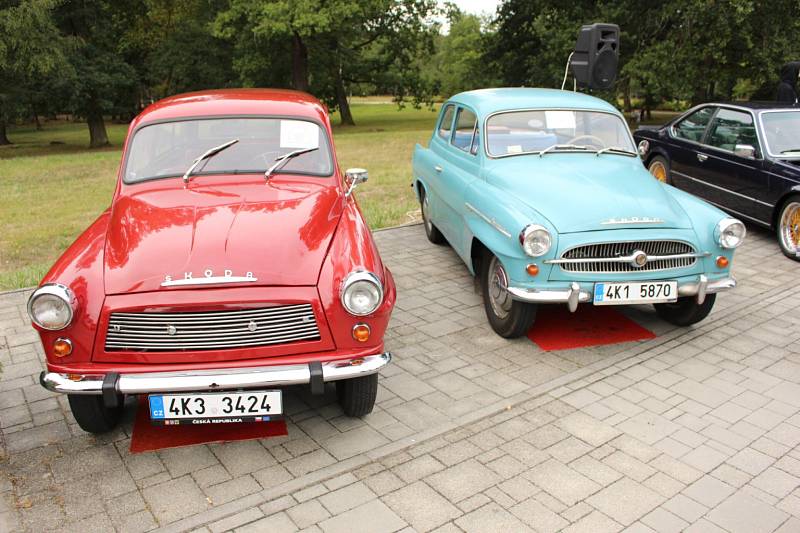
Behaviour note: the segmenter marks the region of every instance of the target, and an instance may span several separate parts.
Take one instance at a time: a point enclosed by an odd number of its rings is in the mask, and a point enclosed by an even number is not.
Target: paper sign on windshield
[[[297,120],[280,120],[280,147],[297,149],[308,148],[319,148],[319,127],[315,124],[310,122]]]
[[[545,117],[548,129],[576,129],[576,120],[574,111],[550,110],[545,112]]]

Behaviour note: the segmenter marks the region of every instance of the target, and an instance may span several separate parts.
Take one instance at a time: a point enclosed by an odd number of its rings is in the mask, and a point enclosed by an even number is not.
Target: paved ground
[[[128,454],[133,407],[120,430],[101,439],[82,433],[72,420],[64,400],[41,389],[35,380],[41,366],[41,347],[23,317],[27,292],[0,295],[0,452],[0,531],[26,530],[125,531],[166,530],[321,531],[495,531],[616,531],[630,526],[632,531],[800,531],[800,330],[798,265],[782,257],[768,234],[754,230],[736,260],[739,289],[719,297],[714,313],[697,328],[676,329],[659,322],[650,308],[633,309],[628,314],[660,336],[652,341],[547,353],[526,340],[506,341],[490,332],[471,279],[450,249],[428,244],[419,225],[376,233],[378,243],[399,284],[400,296],[387,341],[396,361],[382,375],[377,410],[363,421],[344,418],[332,398],[312,399],[298,389],[287,396],[289,436],[223,445],[208,445],[136,455]]]

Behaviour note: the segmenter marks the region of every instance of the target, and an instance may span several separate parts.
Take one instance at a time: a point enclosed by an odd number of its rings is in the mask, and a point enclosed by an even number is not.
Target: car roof
[[[800,110],[800,106],[796,104],[761,101],[723,101],[719,102],[709,102],[705,104],[699,104],[702,105],[716,105],[740,107],[755,110],[785,110],[796,109]]]
[[[484,116],[500,111],[523,109],[589,109],[606,111],[618,113],[615,107],[604,100],[579,92],[539,88],[494,88],[476,90],[464,92],[454,95],[449,101],[464,104],[474,109],[479,115]]]
[[[285,89],[219,89],[187,93],[171,96],[151,104],[141,112],[131,125],[132,128],[148,123],[192,117],[245,115],[295,116],[314,119],[328,125],[327,111],[317,99],[307,93]]]

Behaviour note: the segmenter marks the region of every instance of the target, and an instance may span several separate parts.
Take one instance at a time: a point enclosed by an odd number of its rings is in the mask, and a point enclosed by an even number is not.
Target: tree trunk
[[[337,103],[340,113],[342,125],[355,125],[351,112],[344,83],[341,74],[341,70],[337,69],[335,76],[335,90]]]
[[[92,112],[87,118],[87,122],[90,134],[90,148],[96,148],[110,145],[108,138],[102,113],[98,112]]]
[[[0,145],[8,145],[12,144],[8,138],[7,133],[6,122],[4,117],[0,116]]]
[[[293,88],[299,91],[307,92],[309,87],[308,76],[308,51],[306,46],[301,37],[296,32],[293,34],[292,49],[292,80]]]

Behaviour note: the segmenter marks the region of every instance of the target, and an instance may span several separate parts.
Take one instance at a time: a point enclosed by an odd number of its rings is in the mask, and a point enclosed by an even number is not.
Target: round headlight
[[[376,275],[370,272],[362,271],[350,273],[345,279],[342,285],[341,298],[342,305],[350,314],[358,316],[368,315],[374,312],[380,305],[383,299],[383,287]]]
[[[550,234],[543,226],[532,224],[525,227],[522,231],[519,236],[520,243],[525,253],[532,257],[538,257],[544,255],[549,251],[552,244],[552,239]]]
[[[715,228],[715,237],[717,241],[722,248],[731,249],[736,248],[741,245],[746,234],[746,229],[743,223],[737,219],[727,218],[720,221]]]
[[[60,330],[68,326],[72,321],[75,302],[74,295],[68,287],[58,284],[47,284],[37,289],[31,296],[28,302],[28,313],[32,321],[38,326],[47,330]]]

